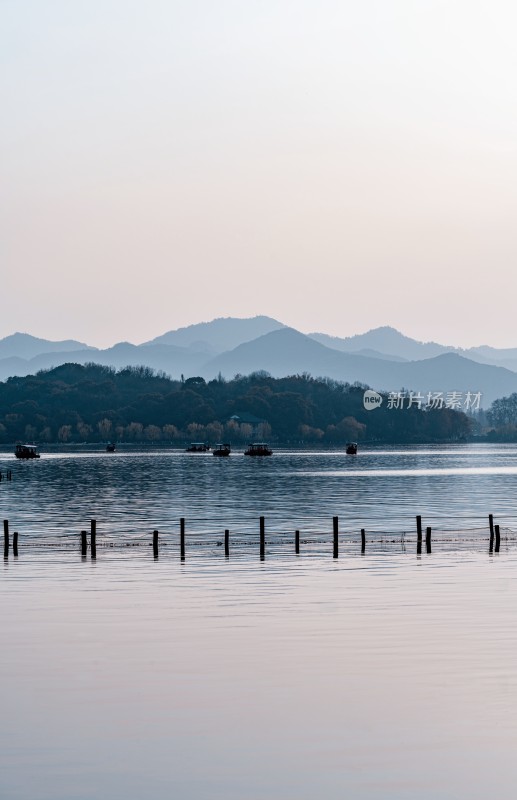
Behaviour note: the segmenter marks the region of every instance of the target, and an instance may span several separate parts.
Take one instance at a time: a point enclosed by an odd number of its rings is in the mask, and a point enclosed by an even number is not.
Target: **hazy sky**
[[[467,346],[482,343],[517,346],[517,260],[517,7],[514,2],[463,0],[183,0],[0,0],[1,292],[0,337],[19,329],[48,338],[78,338],[100,346],[126,339],[138,343],[177,326],[218,316],[268,314],[300,329],[346,335],[389,323],[416,337]]]

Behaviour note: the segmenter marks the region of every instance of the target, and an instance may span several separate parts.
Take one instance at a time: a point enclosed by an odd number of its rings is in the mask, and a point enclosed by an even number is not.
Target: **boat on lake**
[[[274,453],[267,443],[254,443],[249,445],[247,450],[245,451],[244,455],[253,456],[270,456]]]
[[[210,451],[210,445],[206,443],[201,442],[195,443],[195,442],[190,444],[190,446],[186,448],[186,452],[193,453],[204,453]]]
[[[349,455],[356,455],[357,453],[358,447],[357,443],[353,442],[349,442],[346,446],[346,454]]]
[[[231,455],[231,446],[226,443],[224,444],[220,443],[216,444],[213,450],[213,456],[225,457]]]
[[[106,447],[106,452],[110,452],[109,453],[115,452],[116,449],[116,445],[113,443],[108,443],[108,444]]]
[[[40,458],[40,455],[37,451],[36,445],[26,444],[17,444],[15,447],[15,453],[16,458],[23,459],[29,459]]]

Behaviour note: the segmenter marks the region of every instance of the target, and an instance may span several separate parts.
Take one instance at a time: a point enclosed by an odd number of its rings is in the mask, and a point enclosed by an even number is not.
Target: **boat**
[[[186,447],[186,452],[193,453],[202,453],[210,451],[210,446],[206,443],[194,443],[189,444],[191,445],[187,448]]]
[[[254,443],[249,445],[247,450],[245,451],[244,455],[253,456],[270,456],[274,453],[267,443]]]
[[[349,442],[346,446],[346,454],[349,455],[356,455],[357,453],[358,447],[357,443],[353,442]]]
[[[29,459],[40,458],[40,455],[37,451],[36,445],[26,444],[17,444],[15,448],[15,453],[16,458],[23,459]]]
[[[106,452],[112,453],[115,452],[116,448],[116,445],[113,443],[108,443],[108,445],[106,447]]]
[[[224,444],[220,443],[216,444],[213,450],[213,456],[225,457],[230,455],[231,451],[231,446],[226,443]]]

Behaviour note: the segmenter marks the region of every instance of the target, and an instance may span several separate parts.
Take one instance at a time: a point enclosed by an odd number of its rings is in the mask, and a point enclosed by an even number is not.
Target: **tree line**
[[[491,441],[508,442],[517,442],[517,393],[514,393],[509,396],[495,400],[486,414],[486,421],[485,428],[487,431],[487,439]]]
[[[415,407],[393,410],[386,401],[375,411],[366,411],[363,405],[364,386],[304,375],[274,378],[263,371],[226,380],[221,377],[207,382],[196,376],[179,381],[146,367],[128,367],[120,370],[95,364],[66,364],[53,369],[42,371],[33,376],[13,377],[0,384],[0,443],[10,443],[22,440],[40,443],[124,442],[177,443],[196,441],[244,443],[256,438],[289,445],[338,445],[350,440],[394,443],[458,441],[465,438],[471,432],[471,420],[462,412],[446,408],[427,409]]]

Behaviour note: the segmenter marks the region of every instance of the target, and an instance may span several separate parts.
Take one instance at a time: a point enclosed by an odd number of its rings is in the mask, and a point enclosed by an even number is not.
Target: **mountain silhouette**
[[[170,331],[146,343],[146,345],[166,344],[190,348],[211,353],[221,353],[277,329],[283,328],[285,326],[276,320],[266,316],[258,316],[251,318],[219,318]]]
[[[177,378],[199,375],[209,380],[220,374],[227,378],[264,369],[276,377],[304,373],[351,383],[367,384],[377,390],[398,391],[403,387],[420,392],[482,392],[484,407],[497,398],[517,391],[517,348],[500,349],[482,346],[464,350],[431,342],[419,342],[386,325],[345,339],[320,333],[306,335],[270,317],[258,316],[249,319],[221,318],[173,330],[141,345],[120,342],[109,348],[97,349],[73,340],[54,342],[19,332],[0,340],[0,381],[15,375],[23,376],[66,363],[85,364],[91,362],[118,368],[129,366],[148,366]]]

